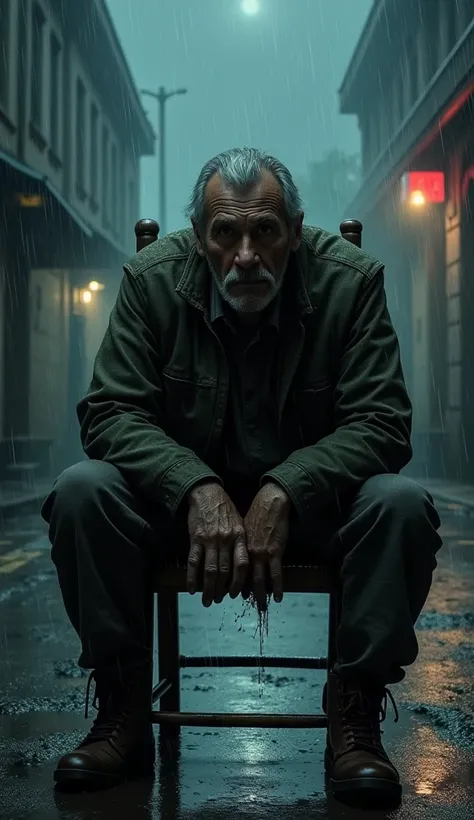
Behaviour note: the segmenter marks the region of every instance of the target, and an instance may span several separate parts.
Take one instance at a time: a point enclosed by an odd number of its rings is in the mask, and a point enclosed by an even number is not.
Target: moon
[[[260,10],[260,5],[259,0],[242,0],[242,4],[241,6],[242,10],[246,15],[251,16],[256,15]]]

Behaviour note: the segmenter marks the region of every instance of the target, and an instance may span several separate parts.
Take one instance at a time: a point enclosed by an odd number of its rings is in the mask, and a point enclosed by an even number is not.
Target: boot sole
[[[79,791],[92,791],[110,788],[119,785],[124,782],[153,776],[155,772],[154,760],[144,763],[138,767],[130,768],[119,774],[108,773],[90,769],[72,769],[60,768],[55,770],[53,775],[57,790],[70,792]]]
[[[356,778],[341,781],[333,779],[330,775],[332,768],[332,757],[326,748],[325,761],[326,777],[334,797],[343,799],[355,807],[362,808],[374,806],[380,807],[386,805],[392,806],[400,802],[402,795],[402,787],[400,783],[381,778]]]

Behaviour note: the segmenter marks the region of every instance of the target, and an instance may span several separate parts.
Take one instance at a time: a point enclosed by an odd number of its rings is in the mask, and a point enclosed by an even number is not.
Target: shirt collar
[[[223,299],[220,294],[213,276],[211,273],[210,306],[209,316],[211,323],[222,318],[232,327],[234,327],[233,314],[232,310]],[[281,291],[268,307],[265,313],[265,324],[272,326],[279,330],[280,326],[280,317]]]

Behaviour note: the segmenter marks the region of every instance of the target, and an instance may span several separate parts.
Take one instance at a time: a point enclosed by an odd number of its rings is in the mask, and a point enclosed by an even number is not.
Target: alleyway
[[[189,818],[211,820],[263,818],[355,818],[366,816],[329,801],[324,792],[323,766],[324,736],[321,731],[269,730],[183,730],[179,762],[172,766],[167,750],[162,751],[162,765],[157,762],[155,782],[128,785],[95,795],[56,795],[51,781],[56,758],[77,743],[87,725],[83,716],[86,679],[75,666],[79,645],[63,614],[43,525],[37,515],[19,514],[4,523],[0,536],[0,813],[1,820],[119,820],[179,820]],[[400,722],[395,724],[390,710],[384,727],[387,748],[400,769],[404,786],[404,803],[398,812],[386,816],[416,820],[431,818],[465,820],[474,816],[474,641],[474,521],[448,513],[444,517],[445,544],[432,593],[419,625],[420,657],[404,683],[392,689],[400,710]],[[262,686],[250,670],[183,672],[183,709],[319,711],[323,676],[317,672],[268,670]],[[242,616],[241,600],[204,610],[198,598],[182,597],[182,651],[197,654],[230,652],[258,653],[259,643],[254,612]],[[271,604],[265,653],[325,654],[326,602],[322,596],[288,596],[280,607]]]

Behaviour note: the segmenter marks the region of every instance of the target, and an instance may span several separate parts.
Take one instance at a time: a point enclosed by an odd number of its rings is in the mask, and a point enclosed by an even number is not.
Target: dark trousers
[[[441,522],[429,493],[411,479],[398,475],[381,475],[368,479],[342,513],[330,521],[313,521],[314,535],[301,533],[293,526],[285,556],[289,563],[298,563],[297,550],[301,548],[317,562],[332,561],[339,563],[342,589],[342,613],[338,637],[337,673],[347,678],[370,679],[386,684],[403,680],[405,667],[413,663],[419,651],[414,626],[429,593],[437,552],[443,543],[437,531]],[[156,557],[165,551],[172,561],[177,549],[187,545],[186,519],[175,522],[157,502],[155,509],[134,494],[120,472],[108,463],[88,460],[65,470],[56,481],[41,511],[49,526],[52,553],[67,614],[83,645],[79,665],[85,668],[109,668],[148,661],[150,649],[146,588]]]

